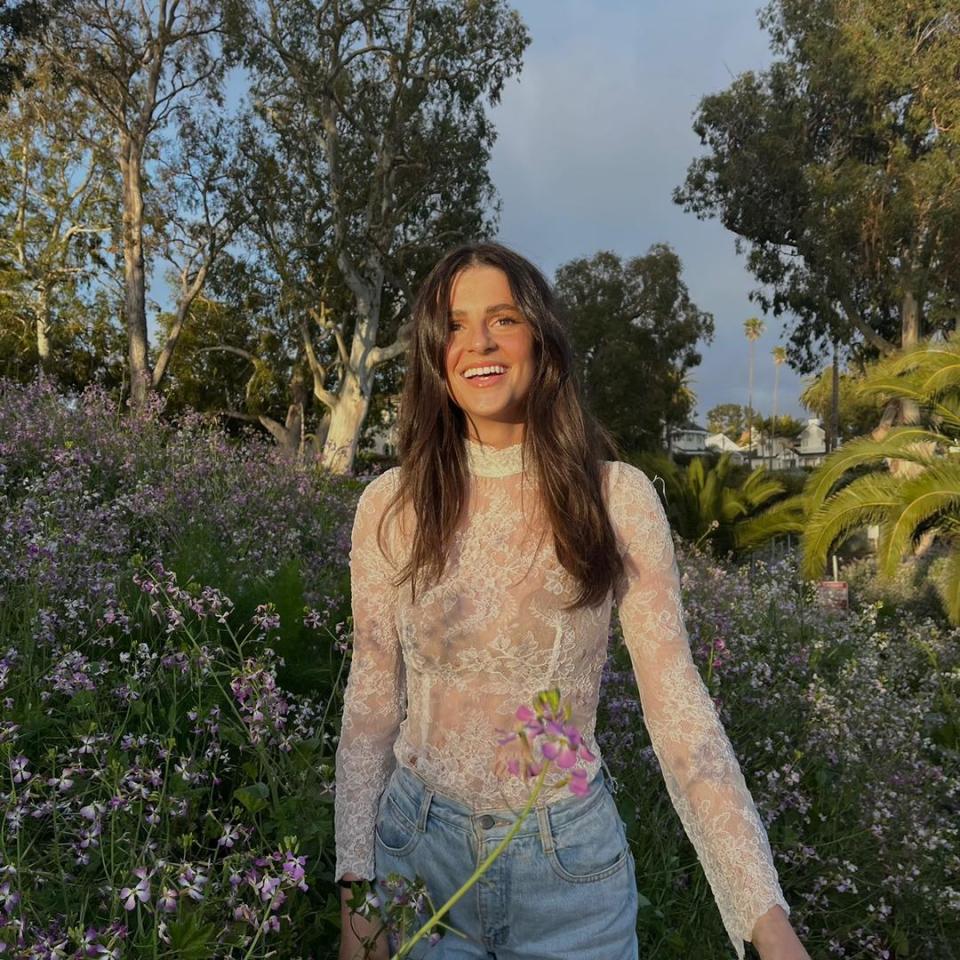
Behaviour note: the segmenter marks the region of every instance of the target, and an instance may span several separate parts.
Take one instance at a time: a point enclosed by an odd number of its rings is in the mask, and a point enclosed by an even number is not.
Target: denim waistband
[[[403,764],[398,764],[392,773],[387,789],[398,790],[407,798],[411,812],[416,814],[417,829],[423,831],[430,813],[454,827],[469,833],[481,834],[493,839],[506,834],[512,828],[527,801],[518,801],[515,811],[509,807],[488,807],[473,809],[455,799],[436,790],[413,769]],[[544,795],[540,795],[516,834],[522,836],[543,831],[548,821],[557,828],[584,815],[600,800],[603,793],[610,793],[610,778],[602,765],[590,783],[588,793],[582,797],[569,793],[548,803]]]

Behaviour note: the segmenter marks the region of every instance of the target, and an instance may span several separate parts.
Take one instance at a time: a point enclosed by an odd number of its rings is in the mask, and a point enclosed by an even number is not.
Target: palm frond
[[[900,502],[893,510],[883,526],[878,546],[877,567],[883,576],[892,576],[909,546],[913,543],[920,528],[948,511],[955,514],[960,507],[960,463],[939,463],[929,467],[923,474],[902,481],[899,488]]]
[[[918,425],[906,425],[892,428],[881,442],[868,437],[860,437],[849,441],[826,457],[821,466],[808,477],[803,492],[809,497],[811,510],[815,511],[824,503],[834,486],[850,471],[862,465],[890,458],[910,460],[927,464],[931,461],[930,456],[922,451],[911,449],[911,445],[923,442],[945,443],[949,440],[941,434]]]
[[[801,535],[806,527],[806,496],[802,493],[798,493],[775,503],[762,513],[750,517],[737,523],[733,529],[733,539],[736,547],[746,549],[755,548],[769,541],[772,537],[792,533]]]
[[[937,586],[937,591],[944,605],[948,617],[952,626],[960,626],[960,546],[955,544],[946,561],[941,581]]]
[[[899,501],[899,490],[904,480],[889,474],[876,472],[855,479],[832,496],[810,514],[803,537],[803,554],[800,573],[806,578],[815,579],[822,575],[829,553],[858,528],[873,523],[882,524]]]

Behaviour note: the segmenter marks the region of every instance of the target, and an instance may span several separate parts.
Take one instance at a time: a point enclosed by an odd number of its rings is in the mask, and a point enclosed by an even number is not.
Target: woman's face
[[[535,372],[533,328],[516,307],[506,274],[498,268],[486,265],[466,267],[454,279],[451,291],[450,317],[446,355],[446,375],[449,389],[456,403],[468,416],[468,431],[476,430],[479,435],[473,438],[500,447],[521,441],[526,417],[526,400]],[[469,378],[465,376],[472,368],[497,367],[502,371],[489,376]]]

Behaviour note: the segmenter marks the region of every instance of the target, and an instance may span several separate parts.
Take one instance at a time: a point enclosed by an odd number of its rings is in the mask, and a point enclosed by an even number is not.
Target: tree
[[[786,352],[785,348],[781,346],[773,347],[772,355],[774,360],[775,374],[773,393],[773,407],[771,427],[769,435],[773,438],[777,436],[777,404],[779,373],[781,365],[786,361]],[[770,462],[770,469],[772,469],[773,453],[773,447],[771,443]]]
[[[35,39],[45,27],[51,13],[51,5],[33,0],[21,0],[9,3],[5,1],[0,9],[0,109],[5,109],[9,98],[19,86],[29,87],[32,81],[29,75],[29,63]]]
[[[738,440],[746,428],[747,416],[742,405],[734,403],[717,404],[708,411],[706,417],[708,431],[714,433],[722,433],[733,440]]]
[[[756,317],[751,317],[744,321],[744,333],[750,344],[749,353],[748,411],[747,418],[749,434],[748,445],[751,456],[753,451],[753,424],[754,412],[752,404],[753,375],[754,365],[754,343],[763,334],[765,326],[762,320]]]
[[[253,95],[257,111],[281,144],[296,141],[299,149],[284,154],[297,164],[303,204],[316,248],[291,276],[291,322],[298,324],[316,399],[330,412],[322,462],[335,473],[351,469],[360,432],[370,406],[377,369],[405,352],[409,337],[408,313],[414,277],[445,247],[469,235],[484,235],[490,228],[484,212],[494,198],[486,167],[494,135],[483,102],[497,103],[504,81],[518,70],[529,37],[518,16],[501,1],[447,4],[438,0],[409,0],[401,5],[387,0],[291,0],[284,4],[250,5],[235,25],[234,41],[253,77]],[[333,348],[327,363],[314,347],[316,333]],[[392,340],[380,346],[381,326],[397,328]],[[340,310],[339,291],[345,286],[350,294],[349,310]],[[397,307],[384,324],[384,307]]]
[[[681,277],[682,264],[676,253],[666,244],[654,244],[646,255],[624,260],[609,250],[563,264],[556,272],[555,288],[567,311],[578,372],[590,408],[627,448],[636,450],[660,448],[663,425],[680,423],[690,415],[693,397],[685,383],[685,373],[702,359],[696,348],[699,341],[711,342],[714,331],[713,317],[694,304]]]
[[[763,417],[754,415],[754,428],[759,432],[769,437],[794,438],[800,433],[804,426],[803,422],[787,414],[781,414],[775,417]]]
[[[97,271],[110,271],[113,265],[106,249],[119,216],[117,180],[107,152],[100,144],[108,138],[84,99],[71,90],[55,95],[49,63],[42,58],[30,61],[31,83],[13,92],[8,110],[0,119],[0,312],[5,325],[18,326],[23,330],[12,349],[20,353],[23,367],[33,366],[33,356],[43,371],[50,375],[64,359],[54,353],[68,350],[71,342],[65,331],[84,308],[80,290],[94,280]],[[6,363],[17,363],[11,356]]]
[[[127,330],[132,404],[141,406],[156,383],[150,364],[146,311],[145,188],[147,181],[146,165],[160,133],[187,99],[209,98],[222,106],[220,91],[225,61],[214,49],[214,41],[221,30],[223,5],[209,0],[74,0],[57,8],[46,33],[45,46],[67,85],[84,91],[111,126],[115,139],[111,146],[122,176],[122,243],[125,295],[124,315]]]
[[[787,312],[795,315],[788,353],[799,372],[809,373],[820,363],[816,343],[863,341],[876,357],[916,343],[923,330],[949,329],[956,325],[960,308],[960,129],[956,92],[960,73],[960,25],[953,0],[772,0],[761,17],[778,57],[766,72],[740,74],[726,91],[702,98],[693,126],[708,154],[692,162],[673,199],[702,218],[717,216],[737,237],[737,250],[748,247],[748,266],[761,285],[751,297],[777,316]],[[903,399],[887,409],[887,427],[896,413],[905,421],[916,413]]]
[[[953,332],[945,342],[923,341],[876,364],[857,388],[879,405],[893,394],[911,399],[922,411],[926,423],[895,426],[879,441],[868,435],[852,440],[831,454],[808,479],[801,494],[786,499],[742,526],[738,543],[753,545],[778,532],[801,532],[801,575],[810,579],[821,577],[829,554],[852,533],[870,522],[878,525],[877,571],[882,578],[893,578],[906,554],[921,555],[938,535],[947,543],[947,557],[938,588],[950,621],[960,626],[960,507],[960,467],[955,454],[960,424],[960,332]],[[889,471],[891,461],[908,461],[915,469],[910,473]]]
[[[848,368],[837,371],[837,438],[844,442],[848,439],[870,433],[882,411],[882,405],[878,405],[874,397],[859,393],[859,382],[862,378],[860,372]],[[799,398],[801,405],[824,423],[828,422],[832,408],[834,369],[833,365],[823,368],[817,377],[806,377],[806,384]]]
[[[785,492],[784,483],[759,466],[745,475],[733,464],[731,452],[726,451],[711,465],[704,457],[694,457],[683,468],[663,453],[647,453],[640,456],[640,465],[649,475],[662,477],[671,528],[685,540],[706,543],[716,557],[723,557],[736,547],[736,530],[746,520]]]

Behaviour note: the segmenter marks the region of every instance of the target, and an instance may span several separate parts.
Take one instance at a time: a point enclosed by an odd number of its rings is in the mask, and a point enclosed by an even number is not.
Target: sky
[[[608,249],[626,258],[645,254],[653,243],[668,242],[681,257],[684,281],[696,306],[714,315],[714,342],[698,344],[703,362],[689,372],[688,384],[697,398],[693,419],[705,428],[707,410],[720,403],[748,404],[748,347],[742,321],[761,312],[747,297],[755,284],[734,248],[734,236],[714,220],[701,221],[671,201],[672,190],[683,182],[689,162],[704,151],[691,125],[700,98],[726,88],[739,72],[766,68],[771,58],[767,34],[759,28],[756,0],[512,0],[532,36],[519,74],[505,83],[499,103],[489,111],[498,133],[489,168],[502,204],[498,239],[530,258],[552,280],[558,265]],[[766,332],[754,345],[753,408],[766,417],[772,413],[774,377],[773,348],[786,342],[782,318],[765,317]],[[809,415],[797,401],[806,383],[785,364],[780,367],[777,412],[804,420]],[[173,290],[155,274],[150,292],[170,301]],[[238,85],[227,92],[231,100],[242,94]],[[151,323],[151,342],[157,342],[156,325]]]
[[[532,36],[520,74],[505,84],[499,104],[490,111],[499,135],[491,159],[491,175],[502,202],[498,239],[527,256],[551,277],[561,263],[608,249],[625,258],[645,254],[653,243],[668,242],[682,259],[684,280],[697,307],[714,315],[715,332],[712,344],[699,344],[703,362],[690,372],[689,384],[697,398],[695,420],[706,428],[706,412],[718,403],[748,403],[748,343],[743,332],[744,319],[761,315],[767,330],[755,345],[753,407],[763,415],[772,414],[774,376],[773,347],[786,344],[782,318],[765,317],[747,295],[756,285],[734,249],[734,236],[715,220],[701,221],[671,201],[672,190],[683,182],[689,162],[704,151],[691,125],[700,98],[728,87],[735,74],[764,68],[771,60],[767,34],[758,25],[756,0],[512,0]],[[797,401],[807,381],[781,365],[776,411],[805,420],[809,415]]]

